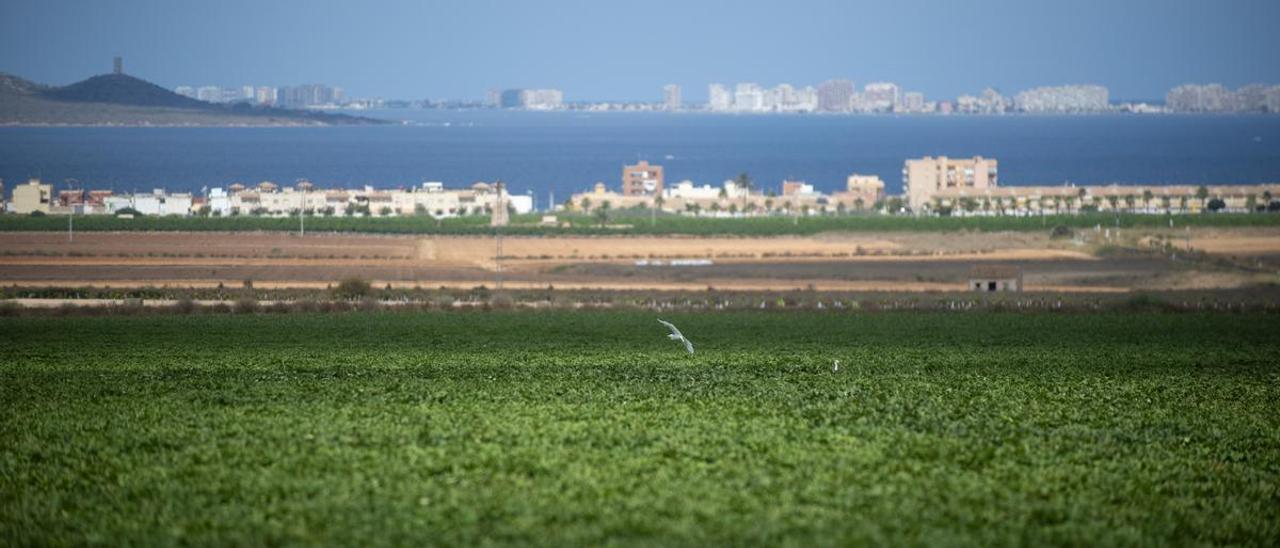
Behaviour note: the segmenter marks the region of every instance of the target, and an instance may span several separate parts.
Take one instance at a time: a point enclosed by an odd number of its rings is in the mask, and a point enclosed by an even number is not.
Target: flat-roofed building
[[[1006,265],[976,265],[971,268],[968,278],[968,288],[975,292],[1021,292],[1023,288],[1023,273],[1021,267]]]
[[[656,196],[662,194],[664,181],[664,171],[662,166],[649,164],[645,159],[634,165],[624,165],[622,172],[622,194],[629,196]]]
[[[998,187],[997,160],[976,156],[968,159],[960,159],[944,157],[927,157],[919,159],[910,159],[905,162],[903,171],[904,187],[909,206],[917,214],[923,213],[932,207],[933,194],[943,190],[962,189],[979,190]]]
[[[30,179],[27,184],[19,185],[14,188],[10,208],[11,212],[19,214],[29,214],[35,212],[50,213],[53,200],[53,185],[43,183],[38,179]]]
[[[864,209],[872,207],[884,198],[884,183],[877,175],[863,175],[854,173],[848,176],[845,191],[833,193],[832,198],[835,202],[856,209]]]
[[[1065,214],[1095,211],[1156,214],[1177,213],[1197,213],[1210,208],[1213,200],[1221,200],[1221,211],[1242,213],[1266,207],[1270,200],[1280,197],[1280,184],[1233,185],[1111,185],[1008,186],[979,189],[953,188],[940,190],[930,195],[930,202],[950,211],[954,215],[1020,215]]]
[[[793,180],[785,180],[782,184],[782,195],[786,196],[805,195],[815,194],[816,192],[814,186],[803,181]]]

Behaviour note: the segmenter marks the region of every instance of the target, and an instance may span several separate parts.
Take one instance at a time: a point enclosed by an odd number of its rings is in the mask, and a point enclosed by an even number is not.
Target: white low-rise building
[[[170,194],[162,189],[155,189],[152,193],[146,194],[124,195],[114,195],[106,199],[106,209],[108,213],[114,214],[125,208],[131,208],[143,215],[157,216],[180,215],[185,216],[190,214],[194,198],[188,193],[180,193]]]
[[[720,197],[722,189],[705,184],[697,186],[690,180],[684,180],[671,187],[664,190],[664,198],[671,199],[715,199]]]
[[[218,187],[212,189],[208,192],[206,204],[209,208],[211,214],[221,216],[226,216],[231,214],[232,206],[231,198],[225,189]]]

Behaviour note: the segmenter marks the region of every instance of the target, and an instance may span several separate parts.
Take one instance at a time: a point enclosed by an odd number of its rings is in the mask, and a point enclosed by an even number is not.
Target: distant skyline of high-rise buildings
[[[211,103],[244,103],[291,108],[379,108],[387,106],[476,107],[534,110],[584,109],[593,110],[656,110],[675,112],[691,110],[726,113],[840,113],[959,114],[1136,112],[1259,112],[1280,113],[1280,85],[1250,84],[1234,90],[1220,84],[1183,84],[1168,90],[1164,99],[1147,102],[1113,102],[1108,87],[1094,84],[1078,84],[1034,87],[1007,96],[990,86],[977,95],[963,94],[954,98],[933,98],[920,91],[906,90],[894,82],[872,81],[858,88],[851,79],[830,79],[815,85],[794,86],[786,82],[769,88],[753,82],[708,84],[708,101],[686,101],[680,84],[667,84],[661,87],[660,96],[648,101],[594,101],[589,99],[565,100],[565,91],[555,88],[515,88],[486,90],[483,100],[456,99],[440,102],[410,99],[352,98],[345,95],[343,88],[317,84],[277,87],[263,86],[177,86],[175,93]]]
[[[486,2],[389,0],[328,5],[321,11],[302,1],[191,3],[38,2],[34,0],[10,0],[0,5],[0,71],[59,86],[104,71],[102,59],[116,54],[129,58],[129,71],[162,85],[328,82],[357,97],[472,98],[493,86],[564,90],[576,100],[643,101],[669,83],[682,86],[682,102],[705,102],[709,82],[818,83],[837,76],[860,82],[886,81],[931,97],[954,97],[991,87],[1011,96],[1020,90],[1074,83],[1096,83],[1108,87],[1112,99],[1151,100],[1186,82],[1219,83],[1232,90],[1256,82],[1280,82],[1280,66],[1272,59],[1280,44],[1273,22],[1280,19],[1280,3],[1264,0],[1138,0],[1059,3],[1005,0],[868,2],[799,0],[780,10],[776,2],[741,0],[728,9],[723,4],[653,0],[644,4],[550,0],[534,3],[503,3],[500,10]],[[619,27],[643,29],[643,40],[621,39]],[[772,37],[786,37],[786,47],[773,46]]]

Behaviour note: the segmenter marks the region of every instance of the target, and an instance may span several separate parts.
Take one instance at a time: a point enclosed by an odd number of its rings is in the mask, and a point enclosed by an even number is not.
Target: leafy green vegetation
[[[1276,315],[1127,314],[763,313],[675,314],[670,317],[699,347],[692,357],[666,338],[654,315],[640,311],[155,316],[119,318],[0,318],[0,540],[5,544],[544,544],[548,545],[907,544],[1021,545],[1206,544],[1276,545],[1280,536],[1280,368]]]
[[[803,235],[834,231],[1049,231],[1061,228],[1125,227],[1153,228],[1182,227],[1280,227],[1280,214],[1206,214],[1154,215],[1092,213],[1038,217],[928,217],[869,215],[819,216],[798,218],[782,216],[747,218],[721,218],[662,215],[651,219],[648,213],[636,210],[611,210],[603,217],[579,214],[559,215],[560,221],[568,221],[572,226],[540,226],[541,215],[513,215],[513,225],[502,229],[505,234],[526,235],[584,234],[662,235],[667,234],[763,236],[784,235]],[[298,231],[299,219],[290,217],[259,217],[246,215],[227,217],[162,217],[148,216],[129,219],[102,215],[76,217],[75,228],[79,231]],[[438,220],[428,216],[380,217],[307,216],[307,231],[409,234],[492,234],[488,216],[475,215]],[[0,231],[66,231],[66,218],[60,215],[37,217],[0,214]]]

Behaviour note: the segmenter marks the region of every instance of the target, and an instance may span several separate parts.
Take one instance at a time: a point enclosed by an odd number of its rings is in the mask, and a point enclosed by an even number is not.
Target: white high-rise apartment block
[[[1021,92],[1015,97],[1014,104],[1020,110],[1027,112],[1094,112],[1107,110],[1109,103],[1109,93],[1106,87],[1094,85],[1070,85],[1068,86],[1035,88]]]
[[[925,99],[923,93],[919,92],[907,92],[903,94],[902,110],[909,113],[921,113],[925,111]]]
[[[675,84],[669,84],[663,87],[663,106],[666,111],[676,111],[681,110],[683,105],[680,86]]]
[[[528,89],[521,92],[521,97],[523,105],[526,109],[541,110],[555,110],[563,107],[563,91],[556,89]]]
[[[709,86],[709,100],[708,104],[710,110],[719,112],[728,111],[733,108],[733,97],[725,86],[717,83],[714,83]]]
[[[1195,84],[1185,84],[1171,89],[1166,96],[1166,104],[1169,109],[1176,112],[1280,112],[1280,104],[1277,104],[1277,96],[1280,92],[1280,86],[1268,86],[1261,84],[1250,84],[1233,91],[1220,84],[1199,85]]]
[[[211,102],[221,102],[222,98],[222,89],[217,86],[202,86],[196,90],[196,98],[202,101]]]
[[[274,105],[277,101],[277,92],[276,88],[263,86],[255,89],[255,102],[264,105]]]
[[[863,108],[870,111],[883,112],[889,112],[897,109],[901,100],[900,88],[896,84],[888,82],[874,82],[865,85],[862,100]]]
[[[762,89],[756,83],[739,83],[736,87],[734,95],[734,109],[743,112],[760,112],[764,110],[764,94]]]
[[[818,94],[815,88],[811,86],[807,86],[796,91],[795,95],[794,110],[805,112],[815,112],[818,108]]]

